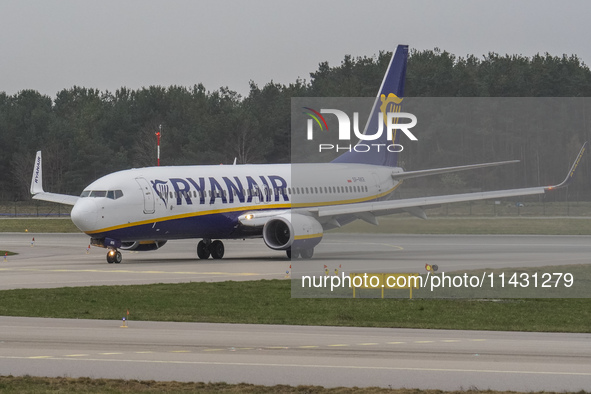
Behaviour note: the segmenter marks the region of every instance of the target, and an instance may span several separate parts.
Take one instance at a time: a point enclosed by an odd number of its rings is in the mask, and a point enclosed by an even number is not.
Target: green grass
[[[139,285],[127,286],[103,286],[49,289],[24,289],[0,291],[0,315],[64,318],[79,318],[120,320],[128,308],[131,320],[274,324],[377,327],[391,327],[562,332],[591,332],[591,299],[523,299],[494,302],[471,300],[344,299],[291,299],[290,282],[285,280],[263,280],[259,281]]]
[[[29,216],[48,217],[62,215],[68,216],[72,210],[72,206],[37,200],[29,200],[27,201],[0,201],[0,213],[4,216],[14,216],[16,217]]]
[[[23,233],[27,232],[32,233],[76,233],[80,232],[69,218],[37,218],[17,219],[5,218],[0,220],[0,232],[19,232]]]
[[[325,393],[334,394],[349,394],[353,393],[370,394],[379,394],[383,393],[394,394],[491,394],[516,393],[485,390],[448,391],[434,390],[372,388],[347,388],[343,387],[331,388],[326,388],[318,386],[289,386],[285,385],[265,386],[246,384],[206,383],[141,381],[135,380],[105,379],[75,378],[59,377],[61,378],[0,376],[0,393],[25,393],[46,394],[59,392],[70,393],[184,393],[275,393],[281,394],[292,393],[321,394]],[[552,394],[554,393],[545,391],[544,394]],[[587,392],[581,391],[577,394],[584,394]]]
[[[13,252],[8,251],[0,250],[0,257],[3,256],[7,255],[10,256],[18,254]]]

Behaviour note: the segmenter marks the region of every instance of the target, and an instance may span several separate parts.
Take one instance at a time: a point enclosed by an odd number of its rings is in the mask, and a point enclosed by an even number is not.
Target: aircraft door
[[[144,205],[144,214],[153,214],[155,211],[155,203],[153,191],[152,191],[148,182],[145,178],[139,177],[135,179],[139,185],[143,195]]]

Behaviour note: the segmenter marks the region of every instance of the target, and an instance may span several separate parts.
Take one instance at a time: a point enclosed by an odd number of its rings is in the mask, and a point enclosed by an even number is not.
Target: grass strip
[[[0,393],[25,393],[46,394],[59,392],[74,393],[185,393],[276,393],[280,394],[287,393],[298,393],[321,394],[325,393],[336,394],[348,394],[352,393],[369,394],[379,394],[383,393],[396,394],[507,394],[516,392],[469,389],[464,391],[419,390],[415,389],[395,389],[371,387],[367,388],[349,388],[345,387],[329,388],[318,386],[292,386],[284,385],[266,386],[249,384],[203,383],[169,381],[165,382],[132,380],[109,379],[73,378],[62,377],[56,378],[23,376],[25,377],[0,376]],[[529,392],[529,394],[541,394],[541,392]],[[577,394],[587,394],[584,390]],[[554,393],[545,391],[544,394],[552,394]]]
[[[32,218],[22,219],[0,219],[0,232],[37,233],[79,233],[80,231],[69,218]]]
[[[494,301],[484,300],[333,299],[291,299],[290,280],[262,280],[257,281],[167,284],[77,287],[50,289],[21,289],[0,291],[0,315],[61,318],[78,318],[120,320],[129,308],[131,325],[133,320],[232,323],[378,327],[429,328],[437,329],[529,331],[552,332],[591,332],[591,299],[510,299]]]
[[[10,256],[18,254],[13,252],[2,250],[0,250],[0,257],[3,256]]]

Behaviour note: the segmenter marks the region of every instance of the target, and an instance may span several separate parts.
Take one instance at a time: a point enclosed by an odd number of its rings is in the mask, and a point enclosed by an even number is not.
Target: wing
[[[58,203],[66,205],[75,205],[79,198],[78,196],[50,193],[45,192],[41,192],[32,196],[33,200],[34,199],[52,202]]]
[[[386,215],[405,211],[420,217],[426,218],[421,209],[430,206],[458,202],[463,202],[499,198],[543,194],[549,191],[566,187],[573,179],[579,164],[588,146],[588,142],[585,142],[575,160],[563,182],[557,185],[541,187],[524,188],[472,193],[405,199],[363,203],[315,207],[295,210],[295,212],[304,210],[318,217],[320,223],[326,223],[332,220],[333,225],[339,225],[337,218],[344,215],[353,215],[372,224],[377,224],[375,216]],[[411,172],[411,177],[433,175],[433,170]],[[436,170],[441,173],[450,172],[449,168]],[[486,165],[465,166],[475,168]],[[496,165],[505,163],[490,163],[487,165]],[[462,167],[455,167],[454,169],[465,169]],[[391,176],[396,177],[396,173]]]
[[[488,199],[541,194],[545,194],[547,187],[535,187],[533,188],[527,188],[463,194],[437,196],[364,203],[344,205],[325,206],[305,209],[307,211],[318,216],[321,222],[326,222],[326,218],[335,219],[344,215],[357,215],[358,218],[373,224],[378,224],[372,217],[402,212],[407,212],[426,219],[421,210],[411,211],[412,208],[424,208],[436,205],[458,202],[474,201]]]
[[[585,142],[575,160],[563,182],[553,186],[534,187],[483,192],[448,195],[373,202],[311,207],[291,209],[291,214],[297,214],[315,217],[325,229],[341,226],[337,219],[344,216],[358,218],[377,225],[376,216],[407,212],[422,218],[426,218],[423,208],[442,204],[500,198],[543,194],[549,191],[566,187],[573,179],[579,164],[588,146],[588,142]],[[268,211],[248,213],[238,218],[242,225],[257,227],[264,226],[267,221],[290,212],[289,210],[270,210]],[[487,163],[487,164],[445,168],[392,174],[393,178],[400,179],[431,175],[468,169],[505,164],[510,162]]]
[[[41,151],[38,151],[36,157],[34,165],[34,169],[31,184],[31,194],[33,195],[33,199],[48,201],[68,205],[74,205],[79,198],[78,196],[69,195],[44,192],[42,185],[42,162]]]

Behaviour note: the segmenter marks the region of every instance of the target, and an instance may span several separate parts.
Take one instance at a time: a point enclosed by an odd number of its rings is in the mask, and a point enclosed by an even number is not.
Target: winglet
[[[589,142],[587,140],[583,145],[573,164],[570,169],[568,174],[564,180],[560,184],[553,186],[546,187],[546,191],[558,189],[568,186],[571,182],[574,177],[575,173],[582,158],[588,146]]]
[[[42,164],[41,151],[37,151],[36,158],[34,163],[34,167],[31,184],[31,188],[30,190],[33,195],[44,192],[42,185]]]

